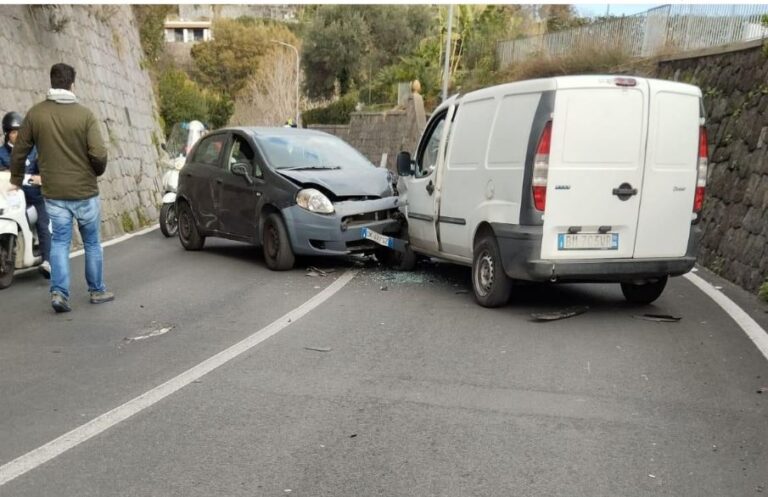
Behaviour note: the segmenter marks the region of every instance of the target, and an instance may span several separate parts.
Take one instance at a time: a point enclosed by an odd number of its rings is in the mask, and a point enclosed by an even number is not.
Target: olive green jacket
[[[69,95],[62,96],[51,89],[47,100],[32,107],[27,114],[20,129],[11,158],[11,183],[21,187],[24,175],[26,156],[36,144],[39,155],[39,166],[42,183],[42,193],[45,198],[60,200],[82,200],[98,195],[97,177],[105,172],[107,161],[107,151],[100,130],[98,121],[90,110],[76,102],[74,94],[58,91]]]

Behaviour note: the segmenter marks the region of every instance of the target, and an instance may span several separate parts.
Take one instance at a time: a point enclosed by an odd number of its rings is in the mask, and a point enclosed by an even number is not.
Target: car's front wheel
[[[506,304],[510,297],[512,285],[503,268],[499,249],[495,237],[489,233],[480,237],[475,244],[474,248],[472,272],[472,279],[474,295],[477,302],[484,307],[498,307]]]
[[[669,278],[665,276],[655,281],[643,284],[629,283],[621,283],[621,290],[627,301],[634,304],[649,304],[659,298],[663,291]]]
[[[273,213],[266,216],[263,225],[261,237],[264,257],[266,263],[269,269],[277,271],[284,271],[293,268],[295,261],[295,257],[290,242],[289,236],[282,217],[278,213]]]
[[[179,239],[182,245],[186,250],[193,251],[202,249],[206,238],[200,234],[196,225],[190,205],[184,201],[179,201],[178,226],[178,231]]]

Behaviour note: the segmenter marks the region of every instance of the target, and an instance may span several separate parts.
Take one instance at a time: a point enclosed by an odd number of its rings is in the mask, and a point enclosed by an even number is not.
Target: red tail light
[[[539,211],[544,211],[546,203],[546,194],[548,171],[552,129],[552,121],[548,121],[545,126],[538,143],[534,163],[532,183],[532,191],[534,202],[534,207]]]
[[[700,129],[698,153],[697,181],[693,208],[693,212],[698,213],[702,211],[705,195],[707,174],[708,170],[708,149],[706,129],[701,125]]]

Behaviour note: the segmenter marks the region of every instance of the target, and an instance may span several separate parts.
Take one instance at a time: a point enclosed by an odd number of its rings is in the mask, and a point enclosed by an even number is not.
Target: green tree
[[[190,79],[184,71],[176,69],[171,69],[161,73],[158,84],[158,90],[160,105],[160,114],[164,122],[166,136],[175,123],[194,120],[199,120],[205,123],[210,127],[217,128],[226,125],[233,112],[233,105],[231,99],[225,94],[219,94],[201,89],[197,84]]]
[[[265,41],[262,36],[253,36],[255,30],[251,27],[237,21],[226,19],[220,19],[213,24],[213,40],[196,44],[192,49],[191,53],[194,64],[196,80],[203,85],[231,95],[235,94],[242,88],[249,77],[257,70],[259,58],[266,52]]]
[[[218,95],[210,93],[206,95],[207,119],[208,124],[213,129],[219,128],[227,125],[234,112],[234,101],[226,94],[222,94]]]
[[[164,35],[164,25],[166,16],[172,12],[174,7],[170,5],[133,5],[133,11],[139,28],[140,42],[144,53],[148,61],[153,64],[156,63],[164,51],[165,42]]]
[[[345,94],[355,87],[370,84],[374,74],[381,68],[395,63],[419,47],[419,42],[435,30],[437,8],[423,5],[322,5],[305,10],[305,15],[309,15],[305,35],[305,41],[303,57],[306,89],[310,97],[329,97],[333,95],[337,84],[341,95]]]
[[[579,16],[573,5],[565,4],[552,4],[548,5],[542,5],[539,9],[539,17],[546,22],[547,32],[554,32],[573,28],[589,24],[589,20]]]
[[[201,85],[234,98],[254,74],[259,70],[261,58],[272,48],[273,44],[270,40],[280,40],[294,45],[298,43],[294,35],[284,26],[276,23],[269,23],[244,17],[237,20],[223,19],[216,21],[213,26],[213,40],[196,44],[191,51],[194,64],[193,76]]]
[[[340,92],[343,96],[350,90],[356,77],[364,66],[363,59],[367,52],[370,41],[370,33],[367,23],[358,10],[342,5],[323,5],[318,8],[308,28],[304,42],[304,50],[302,61],[304,71],[306,91],[310,98],[328,98],[334,94],[337,80]]]

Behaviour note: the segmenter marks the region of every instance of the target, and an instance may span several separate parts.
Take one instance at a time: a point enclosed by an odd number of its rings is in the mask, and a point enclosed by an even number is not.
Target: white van
[[[413,159],[406,151],[398,155],[399,189],[411,249],[416,253],[472,266],[473,289],[477,302],[490,308],[508,302],[512,281],[618,282],[629,302],[650,303],[661,295],[668,277],[684,274],[695,265],[699,235],[696,226],[702,206],[707,173],[707,145],[700,88],[686,84],[627,76],[568,76],[512,83],[479,90],[447,100],[432,114]]]

